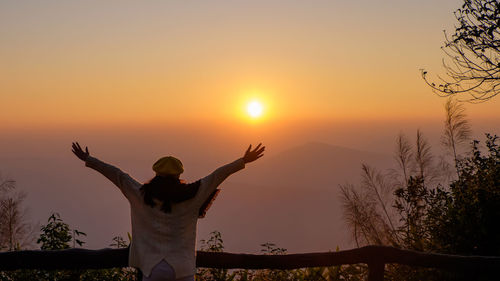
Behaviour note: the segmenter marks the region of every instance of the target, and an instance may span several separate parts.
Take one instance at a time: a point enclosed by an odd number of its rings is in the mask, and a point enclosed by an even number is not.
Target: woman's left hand
[[[263,153],[265,149],[265,146],[260,147],[262,146],[261,142],[256,148],[252,150],[252,146],[250,145],[245,153],[243,157],[244,162],[247,163],[252,162],[263,156]]]
[[[85,147],[85,151],[83,151],[78,142],[73,142],[72,145],[72,151],[80,160],[84,161],[88,160],[87,159],[90,155],[87,147]]]

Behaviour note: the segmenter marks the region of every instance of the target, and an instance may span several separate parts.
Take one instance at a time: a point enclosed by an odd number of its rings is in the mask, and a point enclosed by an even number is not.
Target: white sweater
[[[93,157],[87,157],[86,166],[100,172],[117,186],[129,201],[131,210],[132,238],[129,254],[129,266],[140,268],[145,276],[149,276],[153,267],[163,259],[169,263],[175,271],[176,278],[180,278],[194,275],[196,270],[196,229],[199,209],[213,191],[230,175],[244,168],[245,164],[242,158],[219,168],[209,175],[201,179],[200,187],[195,197],[179,203],[173,204],[171,213],[166,213],[157,208],[146,205],[139,189],[142,185],[130,176],[114,166],[105,163]]]

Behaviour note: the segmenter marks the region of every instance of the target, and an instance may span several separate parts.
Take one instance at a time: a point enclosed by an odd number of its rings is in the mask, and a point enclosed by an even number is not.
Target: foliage
[[[380,172],[366,164],[362,164],[362,178],[360,186],[348,185],[341,186],[341,197],[343,201],[344,217],[353,234],[354,239],[358,245],[387,245],[422,251],[435,248],[430,248],[431,229],[428,218],[429,213],[435,211],[432,206],[443,208],[444,203],[437,200],[443,197],[443,186],[449,185],[450,166],[443,156],[439,162],[431,152],[431,148],[421,130],[417,130],[413,146],[404,134],[399,134],[396,140],[395,159],[397,168],[385,173]],[[445,126],[442,142],[447,149],[453,151],[453,160],[457,176],[460,172],[458,146],[463,144],[469,138],[470,128],[464,109],[456,100],[448,99],[445,105]]]
[[[110,247],[119,249],[122,248],[126,248],[128,247],[130,242],[128,243],[123,239],[124,238],[120,236],[116,236],[112,238],[112,240],[113,242],[109,245]],[[131,240],[130,237],[131,238],[129,233],[127,233],[129,236],[129,241]]]
[[[48,224],[41,227],[41,233],[37,243],[41,245],[41,250],[58,250],[71,248],[69,244],[72,240],[81,247],[85,242],[76,237],[83,236],[87,235],[83,232],[79,231],[75,229],[73,230],[70,229],[68,224],[63,221],[58,213],[53,213],[48,220]]]
[[[500,216],[500,148],[497,142],[499,137],[486,134],[486,141],[487,155],[483,155],[480,150],[478,141],[473,141],[472,155],[459,162],[460,175],[458,179],[451,183],[449,190],[438,188],[432,195],[429,223],[432,227],[432,242],[439,251],[455,254],[480,255],[489,255],[500,256],[500,226],[497,221]]]
[[[139,273],[136,269],[128,267],[129,268],[118,268],[104,269],[84,270],[79,277],[81,281],[103,280],[118,281],[128,281],[139,280]],[[111,240],[113,241],[109,246],[113,248],[125,248],[129,247],[130,239],[128,243],[120,236],[116,236]]]
[[[7,250],[11,251],[26,247],[31,245],[33,240],[33,230],[26,217],[27,211],[23,206],[23,203],[27,195],[23,192],[16,191],[16,183],[13,179],[3,178],[0,175],[0,250]]]
[[[138,280],[138,272],[132,268],[113,268],[111,269],[83,270],[20,270],[0,272],[0,281],[29,280],[54,281],[75,281],[106,280],[115,281]],[[41,245],[41,250],[61,250],[70,248],[70,244],[82,246],[85,242],[78,238],[87,234],[75,229],[71,229],[68,224],[63,221],[56,212],[49,217],[47,225],[41,226],[41,233],[37,243]],[[128,244],[121,236],[117,236],[112,239],[111,247],[118,248],[128,248]]]
[[[341,186],[341,195],[344,211],[344,217],[346,222],[351,229],[355,241],[357,246],[370,244],[373,245],[381,245],[394,244],[394,234],[395,230],[392,216],[387,209],[389,203],[390,195],[387,184],[382,175],[367,165],[363,164],[362,169],[362,183],[359,188],[352,185],[345,185]]]
[[[422,227],[426,212],[426,198],[428,194],[428,190],[424,185],[422,177],[416,176],[418,177],[410,177],[406,186],[397,188],[394,193],[395,197],[395,201],[394,208],[398,211],[400,222],[397,233],[399,237],[400,245],[410,249],[424,251],[425,249],[426,229]]]
[[[453,96],[459,94],[467,93],[471,96],[467,100],[474,102],[487,101],[499,93],[500,79],[500,3],[496,0],[464,0],[463,5],[455,13],[455,18],[459,22],[450,38],[445,34],[445,44],[443,50],[451,62],[444,62],[444,68],[448,77],[437,84],[428,80],[426,76],[427,72],[423,70],[422,75],[427,84],[441,96]]]
[[[425,212],[425,200],[421,197],[426,194],[428,185],[436,184],[439,178],[436,172],[436,164],[430,150],[430,146],[420,130],[417,130],[413,147],[403,134],[399,135],[396,142],[396,152],[395,159],[397,163],[398,169],[392,170],[385,174],[365,164],[362,165],[362,177],[360,186],[349,185],[341,185],[341,197],[343,205],[343,216],[351,231],[357,246],[372,245],[387,245],[418,250],[423,250],[420,241],[426,235],[420,228]]]
[[[500,150],[497,136],[486,135],[486,156],[481,151],[478,141],[473,141],[470,154],[466,157],[460,157],[455,146],[463,142],[469,128],[462,109],[452,114],[448,110],[457,110],[456,105],[447,103],[447,121],[445,125],[446,148],[453,149],[457,178],[451,181],[435,180],[441,178],[435,171],[447,173],[436,165],[427,143],[418,130],[414,146],[401,134],[396,141],[396,158],[398,169],[385,174],[363,165],[361,186],[347,185],[341,186],[341,194],[343,201],[344,217],[358,245],[378,244],[389,245],[412,250],[468,255],[489,255],[500,256],[500,227],[497,222],[500,215]],[[389,264],[386,269],[388,277],[393,280],[461,280],[465,278],[459,274],[454,275],[433,269],[421,269]],[[488,280],[491,276],[476,275],[475,280]],[[388,206],[387,201],[392,199],[392,206]]]
[[[200,268],[196,274],[197,280],[214,281],[231,280],[235,280],[236,273],[230,273],[228,269],[208,268]],[[210,238],[207,240],[201,240],[201,250],[209,252],[223,252],[224,247],[222,238],[221,233],[217,231],[210,232]]]
[[[259,270],[250,270],[246,269],[234,270],[207,268],[199,268],[196,276],[196,280],[201,281],[267,281],[273,280],[280,281],[314,281],[318,280],[329,281],[337,280],[358,281],[367,273],[366,266],[360,265],[347,265],[343,266],[321,267],[290,270],[267,269]],[[222,252],[224,248],[221,232],[216,231],[212,231],[208,240],[201,240],[201,250],[212,252]],[[261,253],[267,255],[282,255],[287,253],[287,249],[278,247],[273,243],[267,243],[261,244]]]
[[[453,155],[455,166],[457,169],[459,154],[458,147],[469,141],[471,133],[471,128],[466,116],[464,108],[462,104],[455,100],[450,97],[445,104],[445,108],[446,116],[444,124],[444,133],[442,139],[442,143],[446,148],[450,149]]]

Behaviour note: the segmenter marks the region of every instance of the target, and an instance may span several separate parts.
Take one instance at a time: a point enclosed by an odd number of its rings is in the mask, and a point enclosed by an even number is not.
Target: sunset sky
[[[407,0],[213,1],[0,1],[0,173],[16,179],[21,189],[27,190],[35,221],[43,221],[51,210],[68,210],[71,204],[60,202],[71,197],[71,189],[58,193],[59,202],[42,196],[59,189],[50,186],[63,184],[55,179],[64,174],[64,181],[77,185],[79,177],[89,172],[69,153],[71,141],[78,140],[99,155],[135,172],[140,181],[150,178],[149,164],[164,154],[177,154],[194,166],[203,159],[210,159],[193,172],[187,171],[188,178],[211,170],[207,166],[221,164],[240,154],[249,142],[266,142],[270,155],[293,146],[316,141],[373,151],[392,152],[392,139],[401,131],[413,133],[416,128],[427,128],[428,135],[438,141],[441,130],[444,99],[437,97],[422,80],[419,69],[427,69],[432,77],[442,73],[444,29],[452,33],[455,20],[452,12],[461,6],[462,0]],[[500,133],[500,96],[483,104],[467,104],[466,108],[477,136],[485,132]],[[247,104],[255,99],[261,103],[263,112],[261,118],[251,118],[247,112]],[[69,221],[89,227],[76,216],[67,215]],[[35,171],[42,181],[31,178]],[[42,163],[53,163],[40,169]],[[95,240],[91,246],[100,247]]]
[[[440,101],[420,79],[419,69],[424,68],[435,74],[441,74],[443,29],[452,30],[454,22],[453,12],[462,2],[457,0],[430,1],[366,1],[150,1],[146,2],[128,1],[2,1],[0,12],[0,32],[2,39],[0,46],[0,90],[3,107],[0,113],[1,125],[13,128],[21,126],[55,126],[67,124],[99,125],[132,124],[217,120],[224,122],[243,122],[244,103],[255,97],[265,102],[267,119],[284,121],[303,119],[366,119],[417,118],[442,115]],[[483,117],[494,116],[500,104],[496,101],[475,107],[472,111]]]

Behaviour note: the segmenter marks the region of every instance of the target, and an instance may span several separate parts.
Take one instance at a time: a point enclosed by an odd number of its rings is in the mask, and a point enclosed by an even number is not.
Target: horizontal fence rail
[[[263,255],[208,252],[198,251],[196,262],[197,267],[233,269],[294,269],[312,267],[332,266],[363,263],[368,265],[369,269],[368,280],[373,281],[383,280],[385,264],[397,264],[422,267],[443,269],[453,271],[498,271],[500,267],[500,257],[466,256],[427,253],[382,246],[366,246],[360,248],[335,252],[276,255]],[[22,269],[102,269],[128,266],[128,249],[104,249],[98,250],[72,249],[52,251],[32,250],[24,251],[0,252],[0,271]]]

